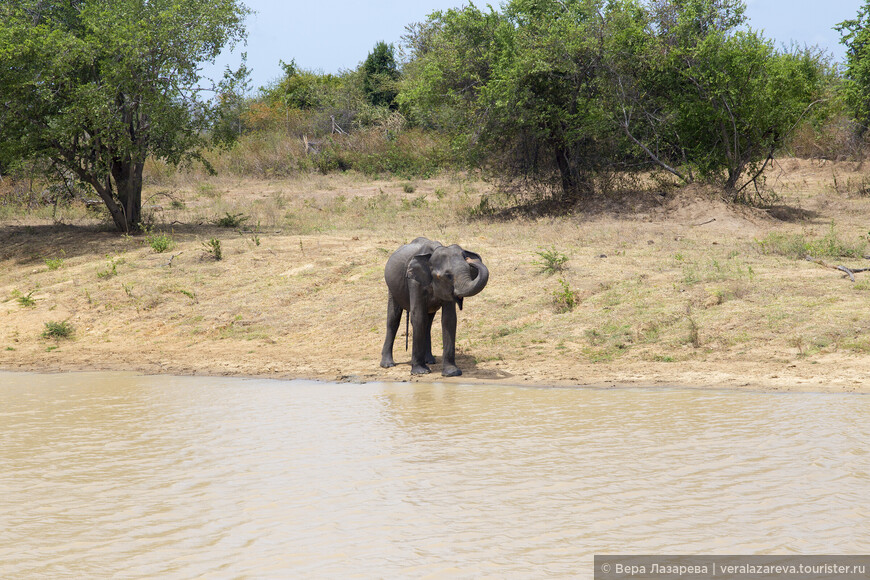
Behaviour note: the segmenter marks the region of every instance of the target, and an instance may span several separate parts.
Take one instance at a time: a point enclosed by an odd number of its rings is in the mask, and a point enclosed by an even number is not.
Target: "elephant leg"
[[[427,339],[427,345],[425,363],[428,364],[435,364],[436,360],[432,352],[431,337],[431,331],[435,316],[435,313],[428,313],[427,327],[426,331],[424,335]]]
[[[395,366],[393,355],[393,348],[396,335],[400,325],[403,310],[390,295],[388,302],[386,338],[382,350],[382,357],[380,366],[384,368],[389,368]]]
[[[432,372],[426,364],[426,355],[431,341],[429,317],[422,290],[417,283],[412,281],[409,285],[411,298],[409,315],[413,329],[411,368],[411,374],[427,374]]]
[[[463,372],[455,365],[455,346],[457,322],[457,318],[455,304],[443,305],[441,322],[442,328],[443,348],[442,375],[447,376],[460,376]]]

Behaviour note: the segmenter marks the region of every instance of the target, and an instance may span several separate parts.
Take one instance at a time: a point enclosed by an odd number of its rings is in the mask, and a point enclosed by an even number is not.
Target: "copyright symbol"
[[[611,564],[607,563],[606,563],[601,566],[601,568],[602,572],[607,573],[609,573],[611,570]]]

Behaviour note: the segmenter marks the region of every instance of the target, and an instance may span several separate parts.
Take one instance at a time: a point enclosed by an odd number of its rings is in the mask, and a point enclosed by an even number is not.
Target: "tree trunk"
[[[134,161],[130,159],[115,160],[112,166],[112,174],[118,195],[119,204],[123,214],[120,221],[113,215],[116,227],[121,231],[127,233],[137,230],[141,222],[141,214],[142,204],[141,200],[142,182],[142,175],[145,163]]]
[[[556,163],[560,173],[563,197],[566,202],[575,202],[588,193],[589,189],[588,178],[579,171],[576,161],[572,158],[570,149],[565,146],[557,146],[555,151]]]

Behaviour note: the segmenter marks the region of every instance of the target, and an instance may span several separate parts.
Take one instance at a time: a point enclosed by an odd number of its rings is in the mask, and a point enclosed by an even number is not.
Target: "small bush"
[[[162,253],[170,250],[174,248],[176,244],[172,237],[164,233],[159,234],[150,234],[147,239],[150,246],[155,253]]]
[[[74,327],[67,321],[63,321],[57,322],[53,321],[45,323],[45,328],[41,336],[46,339],[51,338],[57,339],[66,338],[71,338],[74,333]]]
[[[35,290],[30,291],[29,293],[25,295],[21,294],[18,290],[14,290],[12,295],[21,307],[27,308],[35,306],[36,301],[32,296]]]
[[[559,280],[560,288],[553,292],[553,300],[557,310],[560,313],[572,311],[579,301],[576,294],[565,280],[560,278]]]
[[[218,218],[214,221],[215,225],[226,228],[235,228],[240,227],[250,218],[243,213],[231,214],[228,211],[224,217]]]
[[[53,258],[46,258],[44,261],[49,270],[52,271],[56,270],[60,268],[64,265],[64,259],[60,257]]]
[[[564,272],[567,268],[567,262],[569,259],[566,255],[559,252],[553,246],[549,249],[543,249],[534,253],[541,259],[532,261],[538,266],[541,272],[548,275],[552,275],[558,272]]]
[[[216,238],[212,238],[207,242],[202,242],[206,252],[212,256],[216,260],[222,260],[222,252],[221,241]]]

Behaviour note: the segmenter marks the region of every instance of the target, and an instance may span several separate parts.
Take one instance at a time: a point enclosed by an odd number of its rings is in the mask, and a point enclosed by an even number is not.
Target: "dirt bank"
[[[814,249],[838,244],[860,252],[849,257],[823,256],[822,263],[866,268],[869,199],[860,166],[785,160],[769,181],[781,198],[767,210],[733,206],[698,188],[650,194],[621,212],[595,211],[566,217],[504,220],[476,217],[489,185],[456,177],[413,182],[365,180],[356,176],[315,177],[286,181],[177,181],[150,185],[147,193],[153,224],[151,235],[120,236],[108,230],[103,219],[75,206],[50,214],[6,208],[0,220],[0,370],[130,370],[148,373],[244,375],[362,381],[402,381],[411,379],[403,334],[397,341],[395,369],[378,368],[387,301],[381,272],[389,252],[418,234],[480,252],[491,271],[490,285],[459,314],[458,364],[466,374],[450,382],[493,381],[507,384],[679,386],[870,392],[870,273],[857,273],[853,283],[845,274],[790,253],[800,242]],[[545,253],[568,258],[566,270],[549,275],[540,271]],[[68,322],[71,338],[43,338],[50,322]],[[247,220],[233,228],[215,225],[220,217]],[[213,239],[221,243],[221,261],[205,245]],[[437,355],[441,345],[437,321],[433,338]],[[439,364],[425,380],[442,380]],[[171,247],[160,253],[160,235]]]

